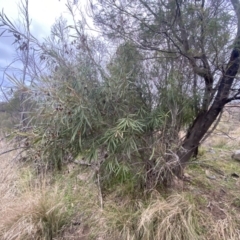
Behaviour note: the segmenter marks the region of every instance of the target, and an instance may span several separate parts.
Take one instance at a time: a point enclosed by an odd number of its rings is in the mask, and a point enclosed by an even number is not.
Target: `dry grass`
[[[186,194],[178,194],[172,195],[165,199],[156,191],[152,196],[144,201],[139,199],[132,200],[128,197],[126,197],[117,203],[113,196],[105,200],[105,207],[99,216],[98,215],[100,221],[92,228],[92,234],[95,238],[101,236],[101,239],[109,240],[113,239],[118,240],[124,239],[129,240],[172,240],[183,239],[185,240],[200,239],[199,234],[200,226],[198,226],[198,219],[200,215],[197,210],[194,204],[190,203],[185,195]]]
[[[91,226],[91,230],[93,239],[98,239],[96,236],[101,236],[100,239],[109,240],[113,239],[118,240],[124,239],[129,240],[198,240],[205,240],[240,239],[240,233],[239,228],[238,215],[232,213],[233,209],[229,207],[225,209],[221,210],[216,203],[212,203],[210,210],[208,206],[213,196],[209,195],[205,195],[202,199],[197,190],[195,193],[188,190],[181,193],[177,193],[171,194],[166,198],[160,195],[159,192],[155,192],[150,198],[143,200],[138,199],[132,200],[127,197],[118,201],[113,197],[105,199],[105,207],[98,217],[98,222]],[[223,213],[219,211],[224,211]]]
[[[87,201],[91,195],[94,200],[89,204],[95,204],[94,197],[96,198],[87,187],[85,189],[82,183],[77,184],[75,180],[67,176],[67,180],[60,176],[56,176],[55,179],[49,175],[42,176],[40,177],[34,176],[32,169],[28,166],[24,166],[12,161],[13,154],[1,156],[0,181],[0,217],[0,239],[5,240],[28,240],[36,239],[43,240],[60,239],[65,229],[71,225],[71,221],[76,214],[75,213],[77,208],[80,212],[82,210],[78,205],[79,201],[85,208],[87,206],[92,209]],[[6,150],[6,146],[2,144],[1,148]]]
[[[1,158],[2,166],[0,174],[1,178],[1,195],[4,196],[1,200],[0,219],[0,239],[6,240],[29,239],[42,239],[46,240],[55,239],[102,239],[106,240],[119,239],[146,240],[163,239],[197,239],[196,210],[194,205],[189,203],[183,195],[180,194],[169,196],[166,200],[158,194],[152,194],[151,198],[141,199],[133,199],[129,196],[124,196],[120,197],[114,194],[106,196],[104,200],[104,210],[100,208],[97,200],[96,187],[90,183],[76,182],[76,177],[78,173],[74,176],[74,172],[64,178],[64,181],[60,176],[49,181],[50,176],[46,176],[39,179],[32,173],[31,168],[24,166],[19,167],[17,163],[10,162],[12,156]],[[75,226],[78,221],[80,221],[80,225]],[[74,216],[78,218],[75,221]]]
[[[142,239],[151,240],[171,240],[184,239],[188,240],[193,239],[199,239],[199,231],[200,227],[197,220],[198,218],[196,208],[194,204],[189,203],[184,196],[184,194],[170,195],[167,199],[159,198],[151,201],[145,210],[141,214],[138,230],[142,235]]]
[[[0,223],[1,239],[53,239],[59,232],[64,224],[67,224],[68,214],[66,209],[65,202],[61,199],[64,197],[60,195],[58,189],[53,190],[55,191],[49,193],[41,191],[41,192],[33,191],[35,192],[30,192],[16,199],[7,206],[5,208],[1,213],[2,219]]]
[[[0,174],[0,239],[7,240],[24,239],[28,240],[32,239],[47,240],[55,239],[60,240],[70,239],[77,240],[113,240],[223,240],[231,240],[240,239],[240,179],[232,177],[233,172],[240,176],[240,163],[231,159],[231,152],[239,147],[240,139],[240,126],[235,123],[230,126],[224,121],[218,130],[211,136],[201,148],[200,159],[190,164],[186,170],[189,180],[180,183],[181,187],[174,188],[169,191],[157,190],[147,194],[128,194],[128,190],[124,190],[125,184],[119,187],[115,184],[116,190],[103,196],[104,209],[100,208],[97,185],[89,178],[90,174],[86,171],[82,174],[82,169],[76,168],[53,175],[36,176],[30,167],[12,161],[13,154],[0,156],[1,165]],[[206,172],[214,176],[214,180],[208,177]],[[220,133],[219,131],[226,130],[228,134]],[[7,149],[3,143],[2,148]]]
[[[0,192],[1,196],[0,209],[0,238],[4,240],[19,239],[53,239],[54,236],[57,235],[62,226],[66,223],[68,212],[66,209],[66,205],[64,201],[64,191],[60,191],[56,186],[53,187],[47,186],[43,183],[40,185],[33,188],[32,183],[27,181],[25,175],[30,170],[28,169],[20,168],[20,164],[12,161],[13,154],[1,156],[1,162],[0,177],[1,185]],[[2,143],[2,148],[7,149]],[[30,171],[27,176],[31,176]],[[33,181],[30,177],[28,180]]]
[[[238,149],[240,146],[240,130],[239,117],[235,118],[237,117],[234,115],[239,115],[239,109],[235,108],[230,109],[226,108],[225,111],[222,116],[221,120],[218,125],[214,132],[211,135],[204,143],[203,145],[206,147],[210,147],[227,150],[231,150]]]
[[[211,238],[207,238],[210,239],[233,240],[240,239],[240,232],[239,225],[236,224],[236,219],[234,219],[230,216],[232,215],[227,215],[225,219],[221,220],[218,221],[214,223],[212,221],[212,226],[213,226],[212,230],[210,233]]]

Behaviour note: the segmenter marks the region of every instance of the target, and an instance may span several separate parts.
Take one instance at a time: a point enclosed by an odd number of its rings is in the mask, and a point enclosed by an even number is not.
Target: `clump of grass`
[[[141,206],[142,202],[140,199],[139,201],[135,200],[135,201],[128,198],[124,198],[126,199],[121,199],[117,202],[112,199],[108,199],[106,202],[105,207],[103,211],[103,220],[105,227],[104,231],[102,233],[103,239],[114,239],[118,240],[123,239],[129,240],[132,239],[136,239],[135,237],[135,233],[137,226],[139,215],[139,207]]]
[[[28,240],[37,239],[42,240],[61,239],[62,232],[70,225],[77,209],[78,213],[82,211],[86,211],[86,215],[93,210],[92,205],[96,204],[96,195],[94,189],[92,193],[90,189],[69,176],[51,176],[51,174],[39,176],[33,174],[34,171],[28,166],[23,166],[20,163],[12,161],[13,155],[5,155],[0,157],[1,166],[0,171],[0,227],[0,240]],[[78,203],[82,204],[79,207]]]
[[[207,239],[231,240],[240,239],[240,224],[229,214],[225,212],[226,216],[226,218],[225,219],[221,219],[214,223],[212,222],[210,222],[211,229],[210,230],[206,236],[210,236]]]
[[[22,196],[18,197],[1,212],[0,228],[0,232],[1,239],[44,239],[48,240],[52,239],[58,235],[62,227],[67,224],[70,217],[66,204],[63,197],[64,191],[62,192],[58,189],[50,189],[47,191],[45,190],[37,192],[37,191],[26,193]]]
[[[138,228],[139,235],[142,235],[142,239],[151,240],[159,240],[192,239],[199,239],[199,231],[200,227],[198,223],[198,215],[196,209],[194,205],[189,203],[184,197],[184,195],[177,194],[169,196],[166,200],[160,198],[155,200],[151,202],[148,206],[141,214],[140,220]]]
[[[15,239],[41,239],[49,240],[54,238],[60,233],[63,226],[67,224],[71,217],[71,204],[65,200],[66,188],[60,188],[59,184],[52,185],[47,185],[45,181],[33,175],[29,167],[21,167],[19,170],[20,164],[11,161],[6,156],[1,158],[1,171],[0,169],[1,182],[0,195],[1,193],[0,224],[0,239],[6,240]]]
[[[17,187],[17,182],[19,178],[19,173],[17,170],[18,167],[14,161],[12,161],[14,155],[12,152],[7,155],[1,155],[0,158],[0,165],[1,163],[0,172],[0,217],[1,215],[1,211],[3,211],[5,207],[5,205],[9,205],[9,201],[13,200],[15,196],[19,195],[19,190]],[[1,152],[7,151],[8,147],[2,142],[0,142],[0,146]]]
[[[161,197],[158,192],[153,192],[155,196],[144,200],[139,200],[122,199],[121,202],[115,203],[111,200],[107,200],[105,209],[103,211],[105,226],[105,234],[103,239],[111,239],[142,240],[185,240],[200,239],[201,229],[198,219],[201,217],[194,204],[189,201],[187,196],[183,194],[178,194],[172,195],[166,198]]]
[[[200,146],[198,150],[198,156],[201,157],[205,155],[206,153],[206,149],[204,147]]]

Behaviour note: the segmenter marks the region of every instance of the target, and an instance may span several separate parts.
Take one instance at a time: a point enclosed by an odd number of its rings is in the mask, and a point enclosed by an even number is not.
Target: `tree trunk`
[[[220,85],[219,85],[217,94],[213,103],[209,110],[205,112],[200,112],[195,120],[186,137],[182,145],[182,149],[179,150],[178,155],[180,160],[181,166],[184,168],[186,164],[190,159],[195,150],[198,146],[200,142],[203,137],[207,132],[222,110],[224,108],[225,104],[229,102],[228,96],[234,79],[239,69],[240,61],[239,54],[240,56],[239,45],[240,36],[236,40],[235,48],[232,51],[230,60],[227,67],[227,71],[225,73],[222,77]],[[180,171],[178,170],[176,175],[180,175]]]
[[[188,132],[186,137],[181,147],[177,153],[179,158],[179,165],[175,167],[174,172],[178,177],[181,177],[183,173],[183,170],[187,163],[190,159],[197,148],[200,142],[220,113],[223,109],[226,103],[239,98],[239,91],[233,98],[229,98],[229,94],[234,80],[239,70],[240,60],[240,4],[239,0],[231,0],[232,5],[236,14],[237,19],[238,23],[237,32],[230,58],[227,65],[225,72],[223,72],[216,94],[216,95],[210,108],[207,107],[208,103],[203,105],[203,106]],[[184,27],[182,27],[183,38],[187,44],[187,40],[186,33]],[[207,96],[211,95],[212,90],[211,85],[208,91],[208,84],[206,86]],[[190,63],[192,63],[193,71],[195,68],[195,62],[190,59]],[[211,81],[207,81],[205,82],[212,84],[214,79],[212,77]],[[190,49],[186,45],[185,50]],[[205,69],[210,71],[209,66]],[[208,78],[208,75],[205,75],[204,78]],[[182,17],[179,15],[180,21]],[[204,62],[207,62],[206,58]]]

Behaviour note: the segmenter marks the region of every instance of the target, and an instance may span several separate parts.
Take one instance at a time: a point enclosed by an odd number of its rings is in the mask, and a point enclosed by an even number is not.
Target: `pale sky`
[[[29,0],[29,14],[32,21],[33,27],[35,23],[36,24],[41,25],[47,30],[54,23],[55,19],[61,15],[62,14],[66,13],[66,9],[65,4],[66,4],[66,0],[60,0],[62,1],[56,0]],[[0,8],[3,9],[6,14],[12,19],[17,19],[18,17],[18,6],[19,0],[0,0]]]
[[[51,27],[57,18],[63,15],[63,17],[68,18],[67,9],[65,5],[68,0],[29,0],[29,13],[31,21],[31,30],[33,34],[39,39],[40,38],[47,37],[50,33]],[[9,38],[2,36],[0,38],[0,73],[2,68],[3,68],[10,63],[11,59],[13,59],[14,55],[14,48],[12,44],[15,38]],[[18,11],[18,4],[20,0],[0,0],[0,10],[4,9],[4,12],[8,17],[11,21],[17,20],[19,16]],[[1,34],[1,28],[0,31]]]

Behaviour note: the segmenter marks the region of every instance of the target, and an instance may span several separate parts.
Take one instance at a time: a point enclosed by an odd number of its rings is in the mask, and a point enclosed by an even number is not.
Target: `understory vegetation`
[[[15,239],[83,239],[133,239],[137,240],[194,239],[240,239],[240,199],[239,162],[230,159],[231,152],[239,146],[239,126],[227,132],[233,141],[220,132],[223,127],[234,127],[234,123],[228,120],[227,124],[223,120],[208,141],[199,150],[200,157],[190,163],[185,172],[186,179],[183,181],[176,178],[171,188],[150,191],[145,193],[133,188],[132,183],[122,181],[124,172],[119,172],[119,178],[112,180],[112,184],[108,183],[108,188],[101,194],[98,184],[93,177],[95,170],[88,166],[84,167],[78,164],[69,164],[60,171],[54,173],[42,172],[38,174],[31,164],[17,161],[15,157],[17,153],[11,153],[1,156],[1,168],[0,177],[1,183],[0,192],[1,196],[0,221],[0,239]],[[1,149],[8,149],[6,143],[1,143]],[[224,147],[218,145],[220,141],[225,141]]]

